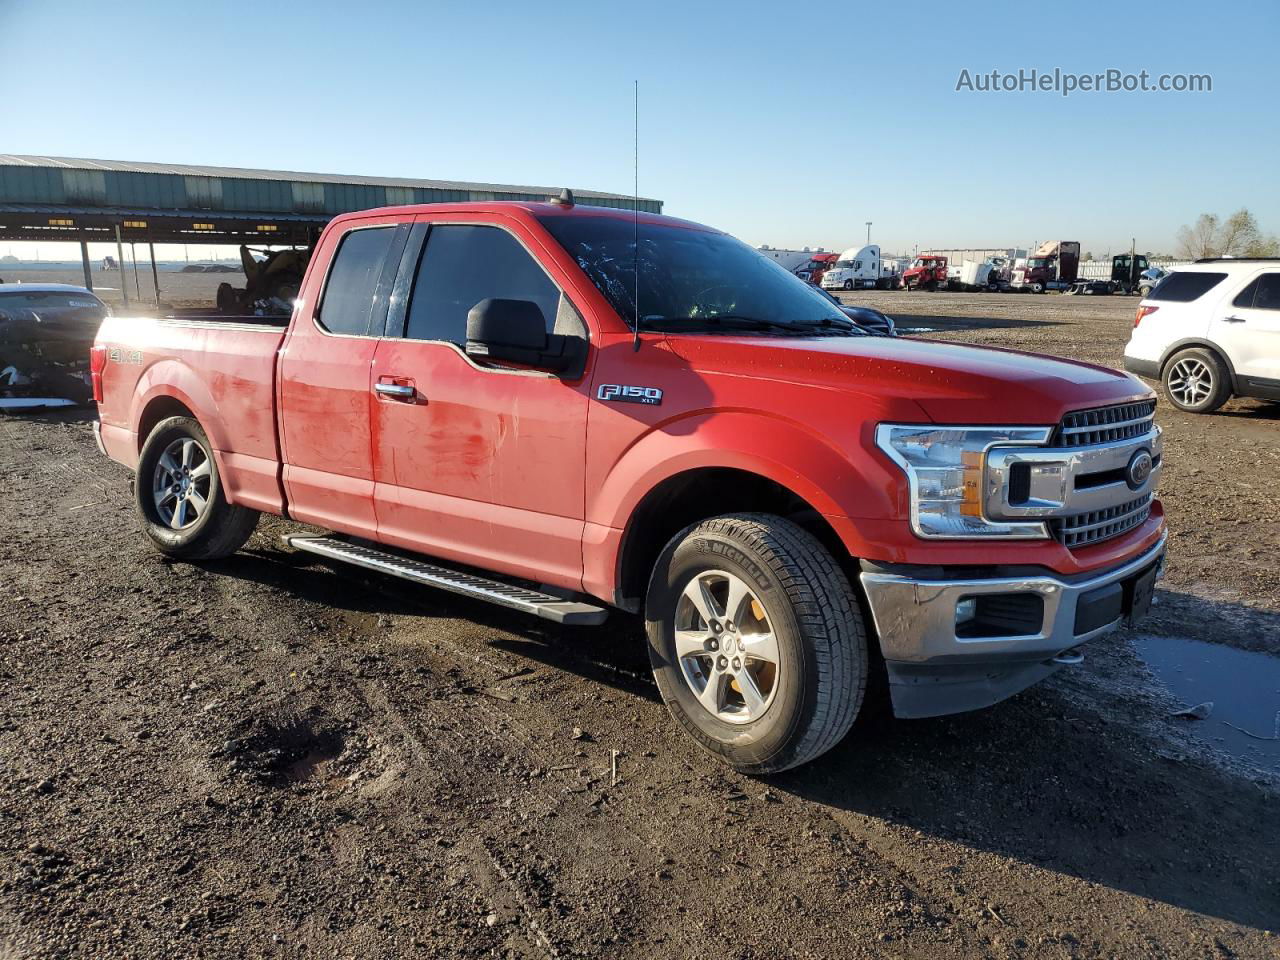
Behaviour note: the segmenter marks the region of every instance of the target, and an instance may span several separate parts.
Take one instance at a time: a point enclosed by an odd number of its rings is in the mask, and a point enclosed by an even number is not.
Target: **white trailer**
[[[761,255],[773,260],[789,272],[793,272],[808,262],[814,254],[828,252],[821,248],[813,249],[806,247],[801,250],[780,249],[764,245],[756,249]]]

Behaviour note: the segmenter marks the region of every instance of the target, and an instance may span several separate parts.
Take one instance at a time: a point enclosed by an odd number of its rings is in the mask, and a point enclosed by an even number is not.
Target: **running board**
[[[536,615],[565,625],[597,625],[604,622],[608,614],[607,609],[586,603],[571,601],[535,590],[513,585],[386,552],[332,537],[301,535],[287,535],[282,538],[286,544],[296,549],[402,578],[417,583],[442,589]]]

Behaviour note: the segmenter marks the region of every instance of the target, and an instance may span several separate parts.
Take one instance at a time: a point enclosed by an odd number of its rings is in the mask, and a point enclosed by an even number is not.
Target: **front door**
[[[393,330],[378,344],[373,363],[372,441],[378,537],[381,541],[453,560],[574,589],[581,588],[587,388],[585,377],[572,381],[546,373],[478,364],[464,353],[469,309],[485,298],[529,299],[541,307],[549,332],[587,334],[580,314],[529,252],[533,238],[518,236],[521,225],[484,219],[467,223],[430,223],[413,276],[401,328]]]

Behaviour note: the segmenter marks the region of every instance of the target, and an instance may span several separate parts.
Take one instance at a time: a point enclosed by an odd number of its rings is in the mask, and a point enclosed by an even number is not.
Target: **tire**
[[[1045,288],[1043,284],[1038,282],[1031,284],[1030,288],[1032,293],[1036,294],[1040,294],[1045,292]]]
[[[1166,362],[1161,374],[1161,381],[1166,396],[1177,409],[1187,412],[1203,414],[1215,411],[1231,397],[1231,384],[1229,372],[1217,354],[1205,348],[1188,348],[1177,353]]]
[[[673,717],[698,744],[741,772],[754,775],[775,773],[807,763],[836,745],[850,729],[864,700],[868,670],[867,633],[849,581],[830,553],[813,536],[788,520],[768,514],[738,514],[716,517],[686,529],[669,542],[656,563],[646,598],[646,624],[651,662],[658,687]],[[739,584],[737,612],[730,609],[734,578]],[[712,616],[704,618],[694,596]]]
[[[850,291],[854,289],[854,285],[852,280],[846,280],[843,284],[843,290]]]
[[[1151,294],[1152,287],[1143,285],[1138,288],[1138,294],[1142,299],[1146,299]]]
[[[134,487],[136,508],[141,518],[145,534],[158,551],[172,557],[187,560],[208,560],[228,556],[240,548],[253,532],[259,519],[258,511],[231,504],[225,498],[210,441],[196,420],[186,417],[171,417],[158,423],[145,442],[140,455]],[[174,472],[174,467],[182,468],[182,473]]]

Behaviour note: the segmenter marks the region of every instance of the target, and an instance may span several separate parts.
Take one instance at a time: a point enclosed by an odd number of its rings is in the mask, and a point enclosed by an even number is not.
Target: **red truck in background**
[[[920,718],[987,706],[1082,658],[1081,646],[1147,610],[1165,551],[1164,513],[1155,495],[1162,453],[1151,390],[1111,369],[1003,350],[866,335],[819,293],[725,233],[673,218],[578,206],[562,202],[461,203],[390,208],[337,217],[320,237],[287,326],[268,318],[106,319],[91,356],[101,450],[136,471],[135,503],[149,541],[168,556],[196,561],[229,555],[244,543],[264,511],[334,532],[287,536],[293,548],[570,623],[600,623],[610,607],[643,614],[656,681],[673,715],[696,741],[740,770],[759,774],[804,764],[839,742],[862,708],[868,683],[887,680],[895,714]]]
[[[834,265],[840,256],[836,253],[819,253],[811,256],[808,262],[794,271],[795,275],[815,286],[820,286],[822,278]]]
[[[1050,241],[1040,245],[1028,258],[1024,266],[1018,266],[1013,270],[1010,285],[1013,289],[1041,293],[1051,290],[1069,291],[1076,283],[1079,275],[1080,243],[1075,241]]]
[[[948,277],[948,258],[944,256],[925,254],[917,256],[902,276],[902,285],[905,290],[922,289],[930,291],[946,288]]]

